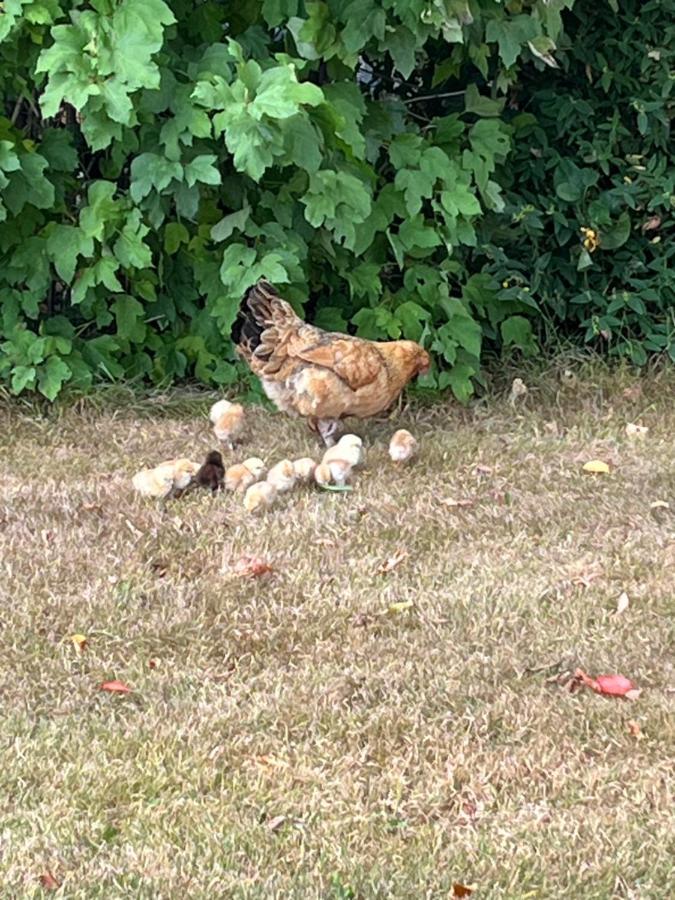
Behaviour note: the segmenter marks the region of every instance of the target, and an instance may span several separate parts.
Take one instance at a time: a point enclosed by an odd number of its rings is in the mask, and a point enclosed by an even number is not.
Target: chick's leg
[[[319,419],[317,422],[317,427],[326,447],[334,446],[336,442],[336,435],[339,429],[339,421],[332,419]]]

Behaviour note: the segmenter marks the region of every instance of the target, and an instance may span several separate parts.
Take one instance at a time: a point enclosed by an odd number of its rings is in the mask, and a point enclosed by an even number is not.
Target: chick
[[[363,452],[362,439],[356,435],[348,434],[340,438],[337,444],[327,450],[324,454],[322,462],[326,463],[334,459],[347,461],[352,467],[358,466],[363,460]]]
[[[211,451],[207,456],[204,463],[196,474],[195,481],[198,486],[210,489],[213,494],[223,487],[225,472],[221,453],[217,451]]]
[[[277,491],[274,485],[264,481],[250,486],[246,491],[244,498],[244,508],[250,513],[254,513],[262,511],[269,508],[274,502],[277,496]]]
[[[236,442],[241,438],[245,423],[243,406],[226,400],[220,400],[211,407],[209,415],[216,438],[232,450]]]
[[[228,468],[225,473],[225,486],[227,490],[240,492],[244,492],[264,475],[265,469],[264,463],[260,458],[252,457],[244,461],[243,463],[234,465]]]
[[[293,461],[293,467],[297,480],[302,483],[309,483],[312,479],[317,466],[316,462],[312,458],[306,457]]]
[[[184,458],[165,461],[151,469],[142,470],[132,477],[132,483],[135,490],[143,496],[150,497],[164,501],[183,491],[190,485],[200,468],[199,464]]]
[[[290,491],[295,486],[297,479],[293,463],[289,459],[284,459],[271,468],[268,472],[266,480],[268,484],[273,485],[279,493]]]
[[[331,485],[344,486],[348,481],[352,473],[353,468],[348,461],[339,459],[334,459],[323,463],[316,467],[314,474],[315,482],[321,486]]]
[[[170,469],[163,467],[158,467],[154,469],[145,469],[138,472],[132,477],[132,483],[135,490],[144,497],[149,497],[159,499],[163,499],[169,495],[173,487],[173,474]]]
[[[390,441],[389,448],[389,455],[393,462],[398,463],[404,463],[409,461],[416,455],[418,448],[418,443],[414,436],[408,431],[404,429],[400,429],[395,432]]]

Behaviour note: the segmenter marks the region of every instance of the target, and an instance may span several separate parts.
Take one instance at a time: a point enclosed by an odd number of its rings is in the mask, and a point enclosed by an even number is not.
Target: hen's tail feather
[[[247,290],[243,298],[238,315],[232,330],[232,339],[244,356],[249,357],[255,352],[257,357],[266,355],[263,343],[269,344],[269,334],[264,335],[267,340],[263,341],[263,333],[271,329],[276,333],[276,327],[286,320],[297,318],[289,303],[281,299],[272,285],[266,280],[262,280]]]

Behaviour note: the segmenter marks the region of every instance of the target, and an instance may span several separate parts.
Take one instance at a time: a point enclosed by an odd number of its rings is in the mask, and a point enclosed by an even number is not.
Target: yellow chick
[[[333,485],[343,486],[347,483],[351,475],[353,468],[347,460],[334,459],[323,463],[316,467],[314,474],[314,479],[319,486]]]
[[[272,506],[277,496],[277,491],[273,484],[265,481],[251,485],[246,491],[244,498],[244,508],[250,513],[255,513],[263,511]]]
[[[293,466],[296,477],[298,481],[305,484],[311,482],[312,479],[317,466],[316,462],[312,458],[305,457],[294,461]]]
[[[243,492],[261,479],[265,471],[265,465],[262,459],[252,457],[239,464],[233,465],[226,470],[224,478],[225,486],[227,490],[239,492]]]
[[[364,454],[363,452],[362,439],[356,435],[348,434],[340,438],[337,444],[327,450],[324,455],[322,462],[326,463],[332,460],[343,460],[349,463],[352,467],[356,467],[362,462]]]
[[[395,432],[390,441],[389,448],[389,454],[391,459],[396,463],[404,463],[409,461],[416,455],[418,448],[418,442],[410,432],[404,429],[400,429]]]
[[[332,481],[332,476],[330,468],[327,463],[322,463],[316,466],[314,473],[314,481],[320,486],[330,485]]]
[[[284,459],[275,465],[268,471],[266,480],[268,484],[273,485],[279,493],[290,491],[295,486],[297,479],[293,463],[289,459]]]
[[[232,450],[235,444],[241,437],[245,427],[244,409],[242,405],[224,399],[215,403],[210,410],[209,417],[214,426],[213,430],[216,438]]]
[[[132,477],[132,483],[135,490],[143,496],[164,500],[187,488],[200,468],[199,464],[185,458],[180,458],[166,461],[151,469],[142,470]]]

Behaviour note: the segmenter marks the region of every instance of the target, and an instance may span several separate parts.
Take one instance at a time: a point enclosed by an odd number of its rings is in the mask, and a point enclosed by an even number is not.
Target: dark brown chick
[[[204,463],[198,471],[195,477],[195,481],[198,486],[206,489],[210,489],[213,494],[224,487],[224,466],[222,457],[220,451],[210,451],[207,456]]]

